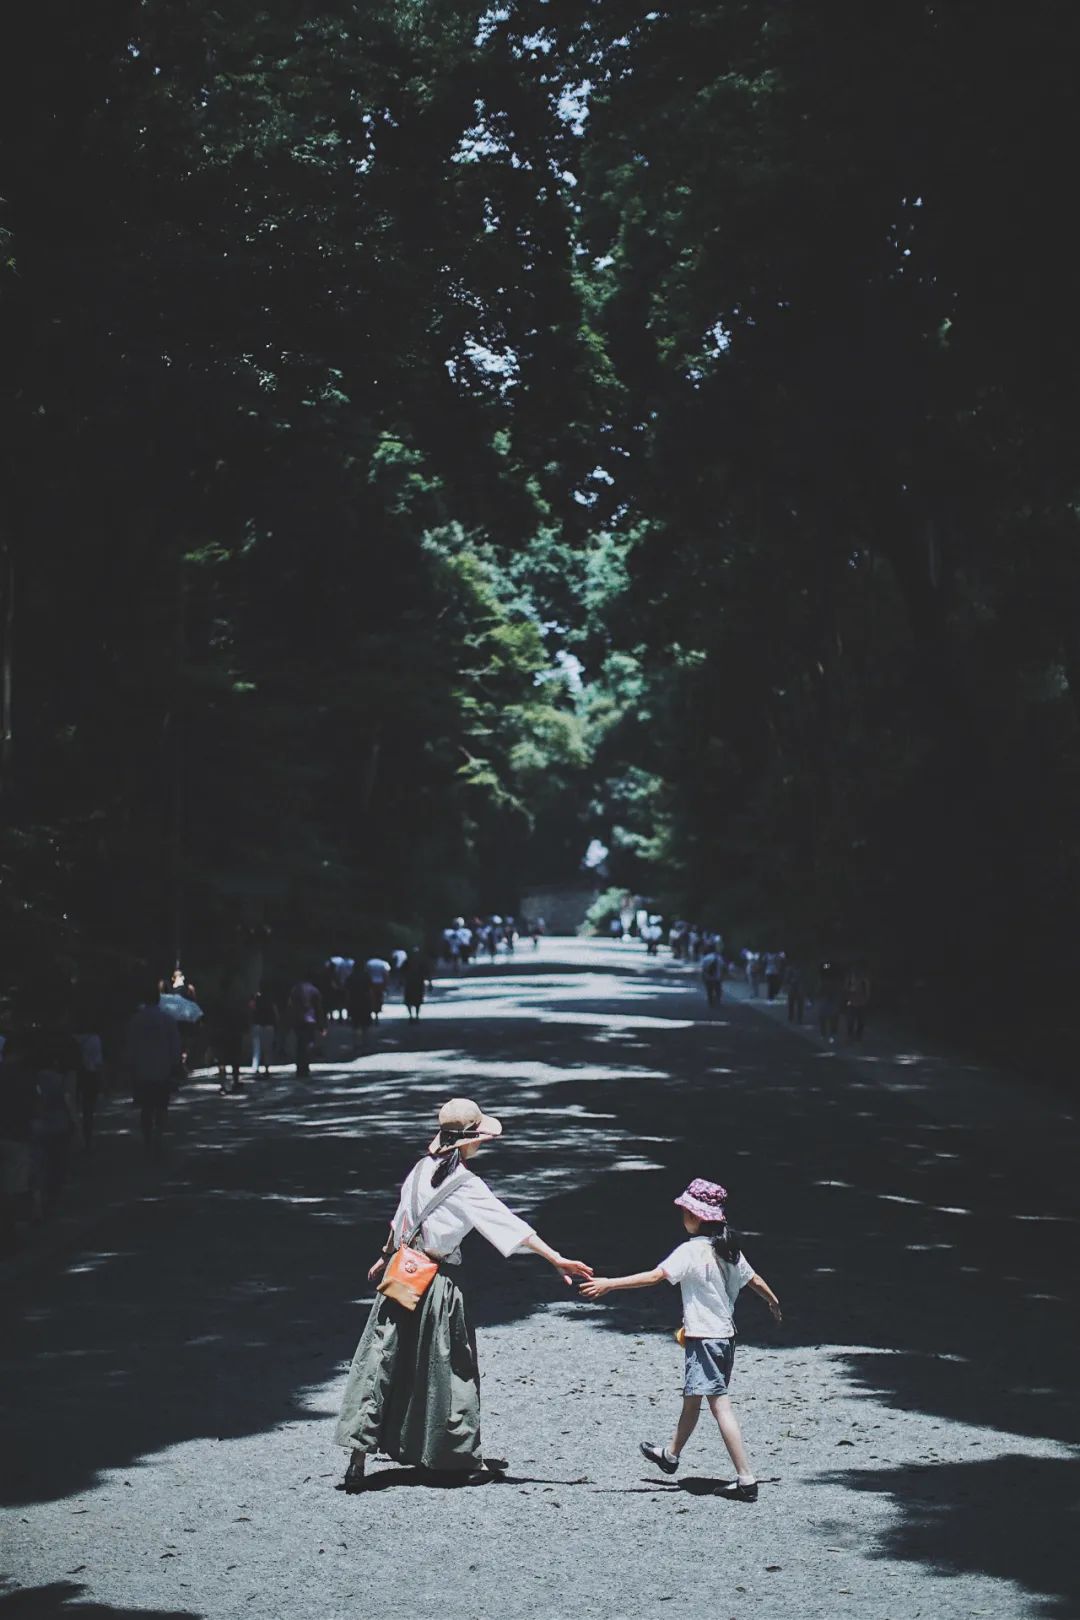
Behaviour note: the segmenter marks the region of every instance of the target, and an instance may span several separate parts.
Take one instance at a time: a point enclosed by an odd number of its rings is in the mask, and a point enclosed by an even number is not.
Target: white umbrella
[[[203,1009],[195,1002],[181,995],[169,993],[160,995],[159,1004],[163,1010],[177,1021],[182,1022],[194,1022],[199,1020],[204,1016]]]

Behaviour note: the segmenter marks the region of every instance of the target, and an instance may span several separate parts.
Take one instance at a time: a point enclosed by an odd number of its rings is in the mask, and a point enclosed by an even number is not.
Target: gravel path
[[[730,1002],[708,1015],[693,975],[645,959],[636,946],[551,941],[498,972],[442,985],[417,1029],[390,1007],[374,1054],[320,1067],[306,1087],[282,1072],[243,1101],[219,1099],[210,1082],[188,1088],[168,1164],[145,1168],[134,1140],[105,1133],[93,1217],[85,1186],[64,1238],[6,1273],[5,1291],[18,1307],[3,1374],[15,1444],[7,1450],[3,1620],[131,1616],[340,1620],[461,1615],[471,1620],[676,1614],[695,1620],[938,1620],[959,1615],[1076,1620],[1080,1605],[1069,1533],[1075,1526],[1078,1413],[1075,1391],[1076,1121],[1063,1101],[983,1070],[872,1042],[857,1058],[785,1029],[773,1009]],[[729,1466],[706,1415],[675,1482],[647,1472],[636,1443],[669,1437],[678,1405],[677,1295],[665,1288],[584,1304],[533,1258],[503,1262],[475,1237],[467,1257],[483,1374],[485,1448],[512,1459],[505,1483],[441,1490],[384,1461],[358,1499],[334,1490],[345,1457],[331,1445],[331,1419],[371,1292],[363,1279],[402,1175],[427,1138],[437,1103],[457,1092],[502,1115],[508,1135],[477,1167],[551,1241],[608,1272],[654,1265],[681,1235],[670,1200],[693,1174],[724,1180],[750,1256],[786,1306],[779,1329],[753,1297],[743,1297],[734,1396],[763,1488],[756,1506],[736,1506],[710,1494]]]

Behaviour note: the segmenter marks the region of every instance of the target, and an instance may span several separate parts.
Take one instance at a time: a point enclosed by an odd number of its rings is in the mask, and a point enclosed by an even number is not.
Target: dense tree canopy
[[[1040,982],[1069,973],[1080,847],[1080,582],[1075,459],[1080,373],[1066,173],[1080,134],[1071,78],[1080,20],[1055,0],[1008,4],[747,0],[522,0],[484,9],[433,1],[165,5],[163,0],[48,1],[21,10],[0,100],[0,313],[5,361],[2,528],[4,987],[107,971],[129,957],[219,956],[230,930],[266,919],[293,956],[393,924],[406,930],[470,904],[509,905],[523,881],[572,876],[591,835],[610,844],[612,876],[668,904],[811,948],[857,945],[898,977],[937,971],[984,995],[1008,969]]]

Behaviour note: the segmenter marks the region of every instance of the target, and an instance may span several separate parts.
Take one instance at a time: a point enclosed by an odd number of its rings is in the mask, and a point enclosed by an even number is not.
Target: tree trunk
[[[184,669],[187,639],[187,582],[182,552],[178,547],[173,622],[173,692],[168,723],[171,731],[169,764],[171,801],[170,808],[171,950],[174,968],[181,965],[185,927],[183,870],[185,822],[184,807]]]
[[[381,753],[381,736],[377,734],[371,741],[361,783],[359,797],[359,808],[364,814],[368,811],[373,801]]]
[[[0,550],[0,591],[3,603],[2,618],[0,622],[0,641],[2,669],[0,669],[0,797],[5,798],[10,794],[13,753],[14,644],[15,622],[15,583],[16,577],[14,553],[10,540],[6,540]]]

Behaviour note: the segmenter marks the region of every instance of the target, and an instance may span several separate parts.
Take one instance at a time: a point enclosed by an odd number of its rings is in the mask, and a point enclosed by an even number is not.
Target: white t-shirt
[[[374,984],[385,984],[391,970],[389,963],[383,959],[375,958],[367,961],[365,965],[365,970],[370,981]]]
[[[428,1254],[444,1258],[453,1254],[470,1231],[477,1229],[505,1258],[521,1249],[526,1239],[534,1234],[534,1229],[509,1209],[477,1175],[461,1166],[451,1174],[456,1189],[425,1222],[419,1243]],[[395,1242],[400,1244],[411,1230],[416,1217],[433,1197],[432,1182],[439,1161],[428,1157],[418,1163],[405,1181],[393,1225]]]
[[[681,1243],[658,1267],[670,1283],[681,1287],[685,1333],[690,1338],[732,1338],[735,1333],[733,1317],[736,1298],[741,1289],[755,1274],[744,1253],[735,1264],[717,1260],[709,1237],[698,1236]]]

